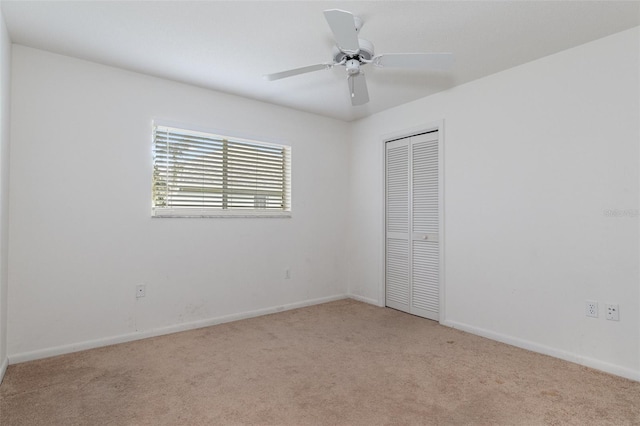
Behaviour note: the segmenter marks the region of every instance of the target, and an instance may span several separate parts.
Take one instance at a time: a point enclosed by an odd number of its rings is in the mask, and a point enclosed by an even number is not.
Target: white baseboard
[[[331,296],[313,299],[282,305],[202,320],[179,324],[143,331],[114,336],[48,348],[27,352],[13,354],[8,357],[8,364],[15,364],[60,355],[122,343],[184,331],[265,315],[348,298],[346,294]],[[4,367],[6,370],[7,362],[5,359]]]
[[[348,297],[352,299],[377,306],[382,306],[378,301],[378,300],[361,296],[353,294],[349,294]]]
[[[477,327],[454,321],[446,320],[440,324],[453,328],[521,348],[568,361],[636,381],[640,381],[640,371],[630,369],[602,361],[586,357],[570,352],[557,349],[543,345]]]
[[[0,365],[0,385],[2,382],[7,369],[9,362],[9,360],[7,356],[2,362]]]

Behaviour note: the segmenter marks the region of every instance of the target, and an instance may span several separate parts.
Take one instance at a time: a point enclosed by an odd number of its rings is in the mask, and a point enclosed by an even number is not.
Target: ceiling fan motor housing
[[[373,44],[369,41],[361,38],[358,39],[359,45],[359,50],[356,54],[352,54],[349,52],[343,52],[338,46],[334,46],[333,51],[333,58],[335,63],[339,63],[343,61],[355,60],[361,63],[361,59],[369,61],[373,58],[374,54],[374,48]]]

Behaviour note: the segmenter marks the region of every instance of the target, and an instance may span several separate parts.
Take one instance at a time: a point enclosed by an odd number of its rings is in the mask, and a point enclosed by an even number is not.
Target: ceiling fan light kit
[[[271,81],[325,69],[330,69],[336,66],[344,66],[347,72],[351,102],[353,106],[366,104],[369,100],[368,91],[364,74],[360,67],[369,64],[382,68],[398,68],[444,70],[449,69],[453,64],[453,55],[449,53],[406,53],[384,54],[375,56],[373,43],[367,40],[359,38],[358,34],[364,22],[358,17],[349,12],[337,9],[324,10],[325,17],[333,33],[336,44],[332,50],[333,62],[308,66],[262,76],[267,80]]]

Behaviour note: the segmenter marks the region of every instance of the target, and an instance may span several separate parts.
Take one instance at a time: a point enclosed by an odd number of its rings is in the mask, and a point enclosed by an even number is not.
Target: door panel
[[[438,140],[436,135],[436,139],[423,139],[416,141],[412,141],[412,224],[414,233],[420,233],[437,234],[439,229],[438,212],[439,205],[438,180]],[[427,135],[421,135],[422,138]]]
[[[408,240],[387,238],[386,297],[387,305],[396,309],[407,311],[409,308],[409,297],[410,293],[409,284],[409,251]]]
[[[437,241],[413,240],[413,247],[412,278],[411,286],[412,290],[412,308],[411,312],[430,319],[439,320],[439,249]]]
[[[403,234],[408,233],[409,225],[409,216],[407,208],[409,200],[409,148],[408,144],[395,144],[387,147],[387,178],[386,182],[387,202],[386,208],[387,226],[387,232]]]
[[[410,310],[409,235],[409,212],[407,208],[409,201],[409,145],[407,141],[388,142],[386,149],[386,265],[386,302],[388,306],[405,311]]]

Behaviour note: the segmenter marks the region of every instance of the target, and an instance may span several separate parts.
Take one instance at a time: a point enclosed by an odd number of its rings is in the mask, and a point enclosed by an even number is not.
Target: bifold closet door
[[[439,320],[439,265],[440,261],[439,230],[439,144],[437,131],[386,142],[386,225],[386,262],[385,266],[386,306],[431,319]]]

